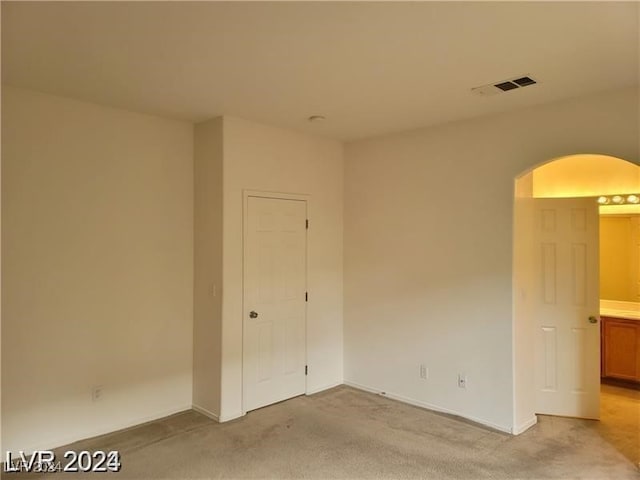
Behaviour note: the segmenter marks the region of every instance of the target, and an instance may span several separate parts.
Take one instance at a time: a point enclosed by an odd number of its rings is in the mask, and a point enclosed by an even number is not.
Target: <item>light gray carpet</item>
[[[386,398],[344,387],[339,387],[308,397],[303,396],[258,410],[232,422],[218,424],[195,412],[186,412],[128,430],[80,442],[67,447],[78,450],[121,450],[123,467],[119,474],[56,474],[53,478],[186,479],[267,478],[282,479],[375,478],[414,479],[640,479],[639,469],[604,438],[597,422],[542,416],[538,425],[517,437],[493,431],[465,421],[406,405]],[[27,478],[22,475],[10,474],[1,478]]]

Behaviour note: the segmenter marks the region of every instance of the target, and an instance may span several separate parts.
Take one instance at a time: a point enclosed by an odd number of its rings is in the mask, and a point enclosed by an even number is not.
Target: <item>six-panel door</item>
[[[244,251],[244,301],[243,396],[244,410],[248,411],[302,394],[305,390],[306,332],[305,328],[306,256],[306,201],[249,196],[246,201]]]
[[[597,204],[592,198],[578,199],[535,199],[533,313],[537,327],[535,342],[536,413],[598,419],[599,415],[599,372],[600,366],[599,313],[599,221]]]

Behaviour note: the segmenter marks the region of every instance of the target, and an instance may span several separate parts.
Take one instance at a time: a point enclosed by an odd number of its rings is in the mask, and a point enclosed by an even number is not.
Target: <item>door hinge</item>
[[[305,292],[305,302],[308,302],[308,292]]]
[[[305,224],[306,229],[309,229],[309,221],[307,218]]]
[[[305,365],[305,375],[308,375],[308,365]]]

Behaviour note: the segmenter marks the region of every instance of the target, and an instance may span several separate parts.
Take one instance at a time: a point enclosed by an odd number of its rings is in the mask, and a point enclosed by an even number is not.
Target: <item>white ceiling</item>
[[[5,83],[127,109],[194,121],[198,121],[225,114],[346,140],[488,114],[595,92],[639,84],[638,2],[617,3],[391,2],[378,3],[268,2],[245,3],[181,2],[2,2],[2,76]],[[472,96],[470,88],[523,74],[530,74],[543,83],[489,98]],[[309,124],[307,117],[314,114],[326,115],[326,122]]]

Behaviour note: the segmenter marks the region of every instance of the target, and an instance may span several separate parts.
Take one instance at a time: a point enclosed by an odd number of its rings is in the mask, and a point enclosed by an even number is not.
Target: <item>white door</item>
[[[245,213],[244,262],[243,407],[248,411],[305,393],[306,327],[306,201],[248,196]]]
[[[533,312],[536,325],[535,349],[536,413],[596,419],[599,415],[600,353],[599,300],[599,221],[597,204],[593,198],[579,199],[534,199],[535,224],[534,231],[534,291]]]

